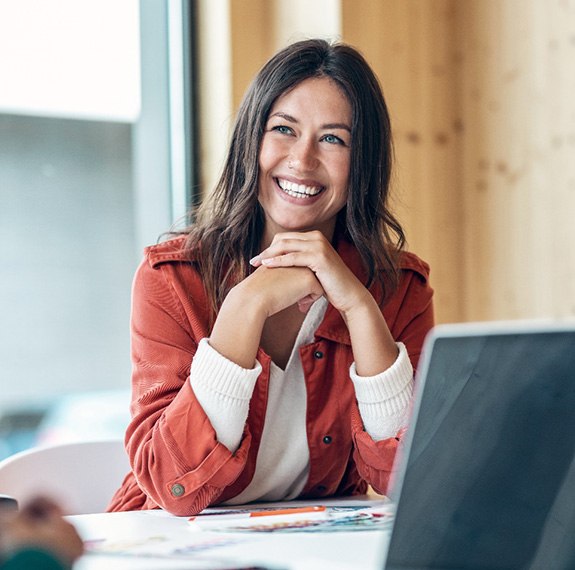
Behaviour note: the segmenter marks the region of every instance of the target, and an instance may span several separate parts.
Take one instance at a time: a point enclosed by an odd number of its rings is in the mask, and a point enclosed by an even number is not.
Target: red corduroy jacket
[[[271,358],[260,348],[257,357],[263,369],[255,387],[241,444],[234,454],[217,441],[214,429],[195,397],[188,379],[190,366],[199,341],[209,335],[207,298],[200,276],[182,251],[183,237],[147,248],[134,280],[132,315],[132,419],[126,434],[126,446],[133,467],[111,502],[109,511],[161,508],[178,515],[193,515],[210,505],[223,502],[239,494],[252,479],[264,424]],[[374,442],[363,429],[348,368],[353,360],[349,333],[338,311],[329,304],[323,321],[315,333],[314,342],[300,349],[307,390],[307,417],[306,426],[310,457],[309,478],[300,498],[366,493],[368,483],[381,494],[386,492],[399,437]],[[401,277],[399,285],[382,306],[383,314],[395,340],[404,342],[415,370],[425,336],[433,324],[432,289],[428,282],[429,266],[413,254],[404,252],[401,259]],[[337,250],[342,259],[365,284],[366,278],[354,246],[340,239]]]

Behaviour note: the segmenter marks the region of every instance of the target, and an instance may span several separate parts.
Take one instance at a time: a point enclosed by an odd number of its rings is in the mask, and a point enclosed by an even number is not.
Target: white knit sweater
[[[227,503],[238,504],[259,500],[287,500],[297,497],[304,487],[309,472],[309,452],[306,434],[306,389],[298,348],[313,341],[314,333],[323,319],[328,304],[324,297],[311,307],[301,327],[285,370],[271,363],[268,400],[265,422],[254,477],[246,489]],[[262,367],[258,361],[253,369],[244,369],[222,356],[209,345],[208,339],[201,339],[192,363],[190,377],[192,389],[212,424],[220,442],[233,452],[239,447],[254,387]],[[390,368],[373,377],[359,377],[355,371],[355,362],[350,368],[350,377],[354,385],[360,413],[367,433],[375,440],[393,437],[406,423],[413,386],[413,370],[404,345],[398,342],[399,356]]]

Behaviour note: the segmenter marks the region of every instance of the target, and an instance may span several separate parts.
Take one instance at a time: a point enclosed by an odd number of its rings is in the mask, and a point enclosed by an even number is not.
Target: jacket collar
[[[144,251],[150,265],[154,268],[161,263],[172,262],[190,261],[190,255],[184,250],[185,246],[186,236],[182,235],[172,239],[146,247]]]
[[[168,262],[194,262],[193,252],[185,251],[186,236],[182,235],[170,240],[146,248],[148,260],[152,267]],[[322,338],[351,346],[349,332],[338,310],[329,304],[324,318],[315,334],[316,338]],[[344,238],[339,238],[335,246],[336,250],[344,262],[363,284],[367,284],[367,273],[361,262],[357,249],[348,241]],[[401,267],[414,269],[424,274],[425,267],[418,267],[416,262],[423,263],[415,257],[404,253],[400,259]],[[378,303],[382,304],[382,298],[380,288],[371,286],[370,291]]]

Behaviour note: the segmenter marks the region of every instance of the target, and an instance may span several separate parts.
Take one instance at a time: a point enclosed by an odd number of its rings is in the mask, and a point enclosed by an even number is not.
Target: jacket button
[[[180,484],[174,484],[171,488],[171,492],[173,496],[178,497],[182,496],[184,494],[185,490],[184,486]]]
[[[326,445],[331,443],[332,441],[332,437],[328,435],[327,435],[323,437],[323,443],[326,444]]]
[[[318,350],[314,352],[314,357],[317,359],[319,359],[323,358],[324,355],[323,352]]]

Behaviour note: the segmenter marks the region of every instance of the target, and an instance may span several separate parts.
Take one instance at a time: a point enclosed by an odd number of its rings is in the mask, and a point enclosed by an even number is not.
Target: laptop
[[[457,570],[526,569],[575,569],[575,323],[518,322],[438,325],[427,336],[417,377],[412,420],[397,459],[390,495],[397,509],[382,568],[389,570],[443,569]]]

